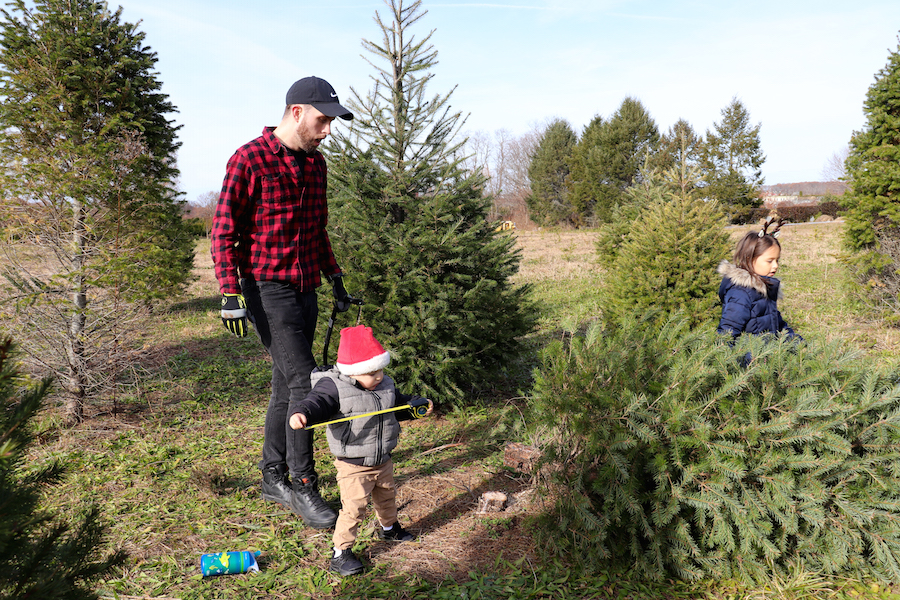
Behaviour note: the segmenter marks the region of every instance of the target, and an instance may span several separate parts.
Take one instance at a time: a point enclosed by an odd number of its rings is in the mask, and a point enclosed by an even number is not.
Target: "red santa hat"
[[[380,370],[387,366],[390,361],[390,355],[374,337],[371,328],[361,325],[342,329],[340,333],[341,338],[338,350],[337,360],[335,364],[340,373],[350,376],[363,375]]]

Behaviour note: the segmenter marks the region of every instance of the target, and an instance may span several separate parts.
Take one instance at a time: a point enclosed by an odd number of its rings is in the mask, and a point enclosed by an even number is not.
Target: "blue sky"
[[[760,125],[766,184],[819,180],[828,158],[846,146],[853,131],[864,127],[862,107],[866,91],[899,43],[900,3],[896,0],[758,0],[753,2],[632,0],[528,0],[465,2],[423,0],[425,15],[411,30],[419,39],[434,30],[431,41],[439,56],[428,94],[445,93],[457,86],[450,100],[454,109],[469,115],[465,130],[492,133],[502,128],[519,135],[557,117],[566,119],[578,133],[595,115],[610,116],[628,95],[640,100],[663,132],[683,117],[702,135],[736,96]],[[286,90],[297,79],[311,74],[327,79],[345,101],[352,87],[363,96],[370,90],[373,72],[361,40],[381,41],[381,32],[373,18],[377,10],[387,20],[390,14],[382,0],[255,0],[122,0],[123,18],[146,33],[146,44],[158,54],[157,70],[165,92],[179,110],[181,187],[189,201],[220,187],[227,158],[239,146],[280,120]]]

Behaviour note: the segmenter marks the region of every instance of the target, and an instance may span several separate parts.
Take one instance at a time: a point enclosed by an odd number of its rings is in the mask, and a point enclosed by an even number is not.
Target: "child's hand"
[[[433,404],[430,399],[419,397],[417,397],[408,401],[408,405],[412,418],[421,418],[431,414],[433,410]],[[422,408],[427,406],[426,411],[422,412]]]
[[[292,429],[296,430],[298,429],[302,429],[306,426],[307,422],[307,416],[301,413],[294,413],[290,418],[289,423]]]

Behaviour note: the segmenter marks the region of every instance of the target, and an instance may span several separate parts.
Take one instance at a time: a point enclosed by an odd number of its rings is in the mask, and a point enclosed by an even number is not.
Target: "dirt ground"
[[[500,557],[511,564],[523,558],[533,565],[535,557],[534,539],[524,526],[524,517],[535,512],[540,507],[529,476],[512,472],[507,469],[491,469],[477,463],[462,463],[442,474],[426,475],[398,473],[398,502],[401,524],[417,537],[417,542],[398,544],[374,542],[363,555],[372,564],[389,564],[391,572],[414,574],[431,581],[439,581],[449,577],[459,580],[465,579],[472,570],[491,572]],[[506,507],[500,512],[480,512],[484,492],[503,492],[507,497]]]

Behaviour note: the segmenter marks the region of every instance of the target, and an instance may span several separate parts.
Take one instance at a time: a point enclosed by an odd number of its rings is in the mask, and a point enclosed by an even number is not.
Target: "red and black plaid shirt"
[[[265,127],[262,135],[237,150],[229,160],[213,223],[211,250],[216,275],[222,293],[240,293],[240,277],[251,277],[259,281],[280,281],[296,285],[300,291],[312,291],[321,284],[320,272],[329,276],[340,272],[326,231],[327,215],[326,191],[327,173],[324,158],[319,152],[309,153],[301,166],[273,133],[274,127]]]

